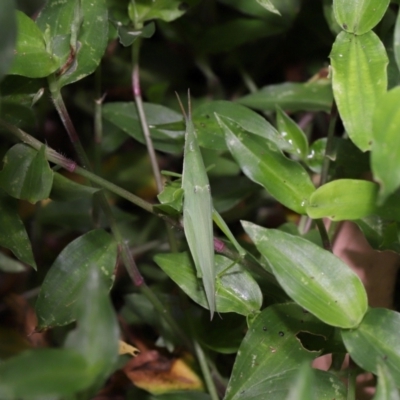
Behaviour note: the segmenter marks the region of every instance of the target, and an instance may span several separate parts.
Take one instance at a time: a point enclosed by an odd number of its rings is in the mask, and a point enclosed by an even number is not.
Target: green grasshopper
[[[182,181],[182,188],[184,192],[183,217],[183,224],[185,234],[188,244],[196,269],[198,277],[202,279],[212,319],[216,307],[215,292],[215,287],[216,273],[214,259],[213,231],[212,218],[213,209],[209,181],[199,147],[195,130],[192,120],[191,109],[190,92],[188,92],[188,113],[187,115],[178,96],[178,98],[186,123],[186,127]]]

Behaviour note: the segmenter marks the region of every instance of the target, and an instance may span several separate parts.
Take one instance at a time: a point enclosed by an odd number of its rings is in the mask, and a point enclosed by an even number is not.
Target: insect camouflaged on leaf
[[[215,283],[216,275],[214,257],[212,216],[213,209],[209,181],[199,147],[196,134],[192,120],[191,111],[190,94],[188,91],[188,114],[186,114],[178,96],[178,98],[186,123],[186,127],[182,181],[182,188],[184,191],[183,220],[184,230],[188,244],[196,269],[198,277],[202,279],[212,319],[215,310]]]

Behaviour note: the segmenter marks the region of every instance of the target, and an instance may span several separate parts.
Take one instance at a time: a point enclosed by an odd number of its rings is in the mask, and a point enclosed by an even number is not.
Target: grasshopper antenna
[[[187,116],[187,115],[184,108],[181,100],[179,94],[175,91],[176,96],[180,107],[181,109],[181,111],[186,121],[188,119]],[[190,113],[190,110],[189,111]]]

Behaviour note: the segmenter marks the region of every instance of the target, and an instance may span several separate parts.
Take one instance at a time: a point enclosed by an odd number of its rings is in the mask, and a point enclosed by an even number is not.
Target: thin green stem
[[[148,152],[152,167],[153,173],[156,183],[159,194],[163,189],[163,183],[157,159],[153,144],[150,133],[150,130],[147,121],[146,115],[144,110],[140,84],[140,78],[139,61],[141,41],[142,40],[138,39],[133,43],[132,50],[132,59],[133,63],[132,76],[132,86],[133,94],[139,117]]]
[[[324,159],[320,179],[319,186],[321,186],[327,182],[330,162],[330,158],[332,155],[334,137],[335,127],[338,115],[337,107],[335,102],[333,102],[331,109],[327,137],[327,141],[326,145]]]
[[[81,165],[83,167],[90,170],[90,163],[85,151],[82,145],[78,135],[67,110],[61,94],[60,88],[55,75],[53,74],[48,77],[49,87],[54,105],[65,128]]]
[[[102,119],[102,103],[104,98],[101,93],[101,62],[99,66],[95,72],[95,89],[96,95],[94,113],[94,166],[93,168],[95,173],[100,176],[101,174],[101,148],[103,132]],[[99,226],[100,220],[100,206],[98,202],[96,197],[93,197],[93,221],[95,226]]]
[[[219,400],[219,398],[216,387],[212,378],[210,371],[204,352],[202,348],[196,340],[194,340],[194,347],[197,358],[199,362],[202,373],[209,393],[212,400]]]
[[[347,396],[346,400],[355,400],[356,398],[356,386],[357,368],[353,365],[351,359],[349,362],[348,373],[348,377]]]
[[[322,241],[324,249],[328,250],[328,251],[332,252],[332,249],[328,233],[322,219],[315,219],[315,222],[318,228]]]

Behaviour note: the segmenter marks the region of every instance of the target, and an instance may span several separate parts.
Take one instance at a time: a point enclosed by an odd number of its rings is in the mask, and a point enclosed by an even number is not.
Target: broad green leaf
[[[400,347],[398,341],[398,336],[400,329],[400,314],[392,310],[380,308],[370,308],[361,323],[356,329],[344,330],[341,332],[344,344],[352,359],[362,368],[375,374],[378,374],[378,365],[382,362],[386,365],[394,380],[397,387],[400,387]]]
[[[309,153],[305,161],[306,164],[310,170],[316,173],[321,173],[325,155],[326,148],[327,138],[320,138],[313,142],[309,148]]]
[[[73,0],[62,2],[51,0],[45,3],[36,20],[36,23],[49,44],[48,47],[51,52],[59,57],[60,61],[60,70],[64,72],[73,61],[73,54],[76,50],[76,43],[71,43],[71,37],[72,27],[74,24],[74,11],[80,4],[80,0]]]
[[[333,4],[335,16],[338,23],[345,31],[359,35],[366,33],[374,28],[382,18],[388,7],[390,0],[366,0],[358,1],[338,0],[334,0]]]
[[[130,18],[135,24],[142,23],[149,20],[158,19],[168,22],[172,21],[182,16],[188,10],[199,2],[199,0],[188,0],[184,2],[180,0],[158,0],[155,2],[151,0],[135,0],[135,2],[130,2],[128,10]]]
[[[0,39],[1,37],[0,46],[0,57],[1,61],[0,66],[0,82],[8,70],[11,65],[14,54],[13,55],[13,50],[15,47],[15,43],[17,35],[17,25],[15,12],[15,4],[14,0],[4,0],[0,2]]]
[[[174,154],[181,154],[184,135],[184,127],[182,124],[182,131],[170,130],[157,127],[157,125],[165,125],[182,121],[182,116],[177,112],[158,104],[144,103],[144,109],[150,129],[151,135],[155,149]],[[145,144],[145,141],[135,103],[131,102],[116,102],[104,104],[102,111],[103,118],[121,129],[129,135],[141,143]]]
[[[335,36],[340,33],[342,29],[339,24],[338,24],[334,15],[333,5],[331,0],[323,0],[323,10],[324,16],[329,27],[331,31]]]
[[[108,287],[101,276],[102,272],[92,265],[89,270],[86,281],[83,286],[78,296],[76,307],[77,328],[69,333],[64,346],[75,350],[81,354],[85,359],[88,365],[89,375],[93,382],[102,383],[112,371],[118,358],[119,326],[112,304],[109,298]]]
[[[333,99],[331,84],[329,80],[320,80],[320,81],[305,83],[293,83],[289,82],[281,84],[266,86],[262,88],[258,91],[238,99],[237,102],[248,107],[263,111],[265,110],[274,111],[277,104],[287,112],[306,111],[330,111]]]
[[[185,115],[186,127],[182,181],[182,188],[184,192],[183,217],[183,224],[185,236],[196,268],[197,276],[202,279],[210,312],[212,318],[216,307],[215,292],[215,282],[216,274],[214,256],[212,212],[212,201],[208,176],[204,164],[197,139],[197,135],[192,121],[190,99],[189,97],[188,115]]]
[[[400,228],[398,222],[385,219],[375,215],[373,215],[362,219],[353,221],[358,225],[371,247],[377,250],[383,251],[384,250],[391,250],[400,253]]]
[[[272,0],[256,0],[257,2],[258,3],[266,9],[271,12],[278,15],[281,15],[279,11],[274,5],[271,1]]]
[[[8,151],[3,160],[4,164],[4,168],[0,173],[0,186],[10,195],[16,198],[26,200],[34,204],[38,201],[48,198],[50,193],[53,181],[53,173],[47,161],[45,154],[45,148],[44,144],[38,152],[29,146],[24,144],[17,144]]]
[[[253,181],[261,185],[274,197],[285,206],[299,213],[304,214],[309,197],[314,192],[315,188],[304,168],[298,163],[285,157],[273,142],[255,135],[251,135],[239,128],[235,122],[221,116],[218,116],[219,123],[224,130],[227,146],[238,163],[246,176]],[[233,125],[234,130],[230,129]]]
[[[314,219],[327,217],[335,221],[359,219],[373,214],[376,210],[376,201],[378,189],[378,185],[372,182],[360,180],[340,179],[328,183],[318,188],[311,196],[307,208],[307,214]]]
[[[400,122],[400,86],[391,90],[382,96],[375,110],[373,118],[373,143],[371,157],[371,165],[375,180],[380,183],[379,199],[379,203],[383,203],[387,198],[391,194],[400,187],[400,167],[398,162],[400,155],[400,148],[398,138],[398,125]]]
[[[33,254],[30,241],[27,234],[24,224],[18,214],[18,202],[14,199],[5,194],[1,189],[0,192],[0,245],[12,251],[15,256],[21,261],[31,266],[36,270],[36,265]]]
[[[395,25],[394,36],[393,49],[394,55],[398,69],[400,70],[400,13],[398,12]]]
[[[216,311],[221,313],[234,312],[244,315],[253,314],[261,308],[262,300],[262,294],[256,282],[248,272],[241,267],[239,260],[239,264],[235,264],[216,280]],[[190,298],[203,307],[209,308],[204,289],[199,283],[193,263],[187,253],[159,254],[153,259],[162,269]],[[220,255],[215,255],[215,265],[217,276],[234,263],[232,261]]]
[[[377,368],[378,382],[375,395],[372,400],[400,400],[400,396],[399,391],[395,382],[391,374],[384,361],[379,360]]]
[[[45,77],[56,71],[60,65],[60,60],[54,55],[48,52],[44,37],[42,33],[33,20],[23,13],[17,10],[17,20],[18,30],[16,46],[14,53],[14,58],[9,73],[12,74],[25,76],[31,78]]]
[[[340,33],[334,42],[330,56],[331,60],[332,86],[338,109],[347,133],[353,142],[363,151],[370,150],[373,135],[372,122],[372,116],[376,105],[381,104],[381,98],[387,89],[387,69],[388,60],[384,46],[377,35],[372,31],[365,34],[358,36],[345,32]]]
[[[251,17],[260,18],[268,24],[282,27],[282,30],[288,28],[299,13],[301,4],[299,0],[250,0],[252,1],[244,0],[218,0],[222,3],[237,10],[246,15]],[[278,11],[278,13],[271,12],[272,8]],[[270,8],[264,6],[268,4]]]
[[[73,200],[81,198],[91,198],[93,194],[99,191],[101,189],[88,186],[77,183],[72,180],[67,178],[63,175],[59,173],[54,173],[54,177],[51,192],[49,197],[53,200],[64,201]]]
[[[306,158],[308,154],[308,143],[306,135],[298,125],[297,125],[278,105],[276,109],[277,113],[277,127],[279,132],[281,136],[287,144],[286,148],[280,148],[285,151],[296,155],[302,159]]]
[[[218,101],[206,102],[194,109],[193,116],[193,123],[196,129],[200,146],[206,148],[216,150],[227,150],[224,132],[221,128],[215,114],[220,115],[235,121],[239,128],[251,133],[264,137],[276,143],[278,147],[285,146],[286,142],[280,136],[274,127],[264,118],[255,112],[241,105],[231,102],[218,100]]]
[[[367,311],[367,296],[363,285],[359,277],[342,261],[331,253],[300,237],[291,235],[277,230],[263,228],[248,222],[242,222],[243,227],[255,244],[260,253],[264,256],[281,286],[292,299],[326,323],[333,326],[345,328],[353,328],[359,324]]]
[[[135,29],[130,26],[123,25],[119,22],[115,23],[117,30],[120,43],[125,47],[131,46],[134,41],[140,37],[144,38],[148,38],[152,37],[155,32],[155,23],[151,22],[145,26],[141,29]]]
[[[99,269],[104,280],[107,284],[108,289],[112,287],[114,276],[114,271],[117,255],[117,245],[112,236],[103,230],[98,229],[91,231],[69,243],[60,253],[47,274],[41,288],[36,304],[36,311],[38,318],[40,330],[48,327],[67,324],[75,320],[77,315],[76,304],[80,292],[87,279],[91,265],[95,265]]]
[[[100,0],[96,1],[95,6],[92,0],[79,0],[67,1],[49,0],[39,15],[37,23],[40,28],[51,44],[51,50],[62,59],[62,63],[58,80],[61,87],[79,80],[92,73],[98,66],[107,46],[108,38],[108,14],[105,0]]]
[[[312,400],[316,400],[316,394],[314,389],[315,383],[315,371],[306,361],[299,369],[292,386],[286,399],[287,400],[296,400],[303,399]]]
[[[2,271],[8,273],[15,273],[27,271],[23,264],[16,260],[8,256],[2,252],[0,252],[0,271]],[[1,208],[0,211],[2,211]]]
[[[67,349],[48,349],[41,349],[29,350],[0,363],[0,398],[10,400],[19,398],[28,399],[48,398],[47,396],[57,398],[66,396],[70,396],[86,387],[89,383],[87,371],[87,365],[84,358],[75,351]]]
[[[311,314],[305,311],[298,305],[291,303],[269,306],[258,315],[248,331],[239,349],[235,362],[224,400],[256,400],[265,398],[277,400],[286,400],[296,378],[299,369],[304,362],[309,362],[320,355],[322,351],[312,351],[306,350],[297,336],[301,332],[308,332],[318,335],[322,335],[325,339],[332,334],[332,329],[324,324]],[[313,389],[317,399],[322,400],[342,400],[346,399],[346,390],[343,384],[335,375],[325,372],[316,370]]]

